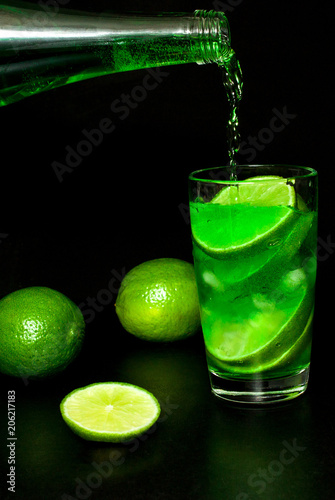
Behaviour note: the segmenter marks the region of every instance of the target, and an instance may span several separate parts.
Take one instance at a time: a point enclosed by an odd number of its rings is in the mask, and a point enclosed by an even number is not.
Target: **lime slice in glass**
[[[244,321],[239,321],[235,323],[222,322],[213,327],[211,338],[207,340],[207,350],[225,370],[242,374],[251,374],[272,369],[280,363],[286,356],[294,354],[298,357],[301,346],[305,345],[304,338],[310,330],[309,326],[312,317],[313,301],[313,294],[305,290],[301,295],[300,301],[297,305],[295,296],[291,308],[288,302],[284,308],[258,312],[246,317]]]
[[[160,406],[156,398],[149,392],[139,387],[130,384],[122,383],[107,382],[93,384],[74,390],[61,401],[60,408],[63,419],[74,433],[87,440],[109,442],[121,442],[142,434],[154,424],[160,415]]]
[[[211,256],[221,259],[231,256],[252,255],[257,252],[264,250],[272,246],[278,247],[280,243],[292,229],[298,217],[298,213],[296,209],[296,198],[294,186],[285,179],[278,176],[260,176],[224,187],[219,192],[209,203],[197,202],[190,202],[190,210],[193,238],[203,251]]]
[[[250,203],[254,206],[278,206],[282,205],[289,206],[295,206],[296,195],[293,185],[284,178],[279,176],[256,176],[242,181],[238,184],[233,184],[223,188],[217,193],[211,201],[211,203],[227,204],[238,203]]]

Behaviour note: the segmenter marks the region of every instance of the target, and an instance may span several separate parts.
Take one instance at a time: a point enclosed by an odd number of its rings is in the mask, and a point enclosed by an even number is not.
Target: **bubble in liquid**
[[[278,237],[278,238],[273,239],[269,241],[268,240],[267,246],[268,248],[272,248],[277,247],[282,244],[282,239]]]

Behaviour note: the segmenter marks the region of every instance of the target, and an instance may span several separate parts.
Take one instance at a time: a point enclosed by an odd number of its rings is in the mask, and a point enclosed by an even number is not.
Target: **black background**
[[[319,171],[319,217],[318,272],[311,381],[307,393],[299,399],[278,409],[264,410],[236,409],[221,404],[210,394],[201,336],[171,346],[147,344],[129,336],[120,326],[113,307],[121,277],[134,266],[146,260],[169,256],[192,261],[190,230],[187,214],[187,175],[193,170],[228,163],[225,135],[227,104],[217,67],[188,65],[165,68],[166,77],[123,120],[110,109],[113,102],[142,84],[147,71],[117,74],[57,89],[0,109],[2,159],[0,175],[2,224],[0,244],[1,296],[24,286],[43,285],[62,291],[84,309],[87,322],[87,334],[82,354],[66,371],[53,379],[41,382],[1,377],[0,451],[1,465],[1,498],[40,499],[86,498],[99,499],[229,499],[334,499],[334,435],[332,365],[334,247],[335,238],[333,192],[334,178],[333,128],[334,100],[331,92],[332,32],[330,7],[320,4],[284,0],[203,2],[165,0],[159,4],[149,1],[70,1],[68,7],[95,10],[192,11],[196,8],[226,10],[232,33],[232,44],[239,57],[244,77],[244,95],[240,111],[241,136],[246,144],[238,159],[241,164],[251,160],[245,149],[255,136],[261,147],[252,154],[252,163],[284,163],[310,166]],[[68,431],[57,408],[62,398],[73,389],[97,381],[118,380],[137,384],[153,392],[162,403],[163,415],[156,428],[146,439],[121,447],[84,442]],[[84,137],[84,130],[91,131],[108,117],[116,127],[59,182],[52,165],[54,161],[64,163],[68,147],[76,149]],[[17,399],[16,494],[7,492],[7,390],[15,390]],[[291,115],[285,127],[263,143],[276,111]],[[290,464],[280,461],[288,444],[297,446]],[[97,476],[93,463],[111,463],[115,468]]]

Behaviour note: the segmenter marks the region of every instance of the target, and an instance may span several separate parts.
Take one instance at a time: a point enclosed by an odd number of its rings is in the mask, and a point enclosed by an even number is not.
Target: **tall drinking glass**
[[[190,207],[194,262],[201,310],[201,319],[212,392],[221,398],[242,403],[269,403],[293,398],[303,393],[307,388],[310,362],[316,269],[317,220],[317,172],[311,168],[285,165],[238,165],[234,177],[229,167],[202,170],[191,173],[189,179]]]

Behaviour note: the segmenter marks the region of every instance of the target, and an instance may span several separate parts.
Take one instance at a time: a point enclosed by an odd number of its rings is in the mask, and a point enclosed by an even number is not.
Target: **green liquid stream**
[[[231,179],[236,180],[236,155],[239,149],[240,144],[239,121],[238,116],[239,106],[242,96],[243,83],[242,74],[239,62],[234,51],[232,49],[227,59],[219,65],[221,67],[223,76],[223,83],[229,103],[229,114],[227,128],[228,151],[230,168],[231,168]]]

